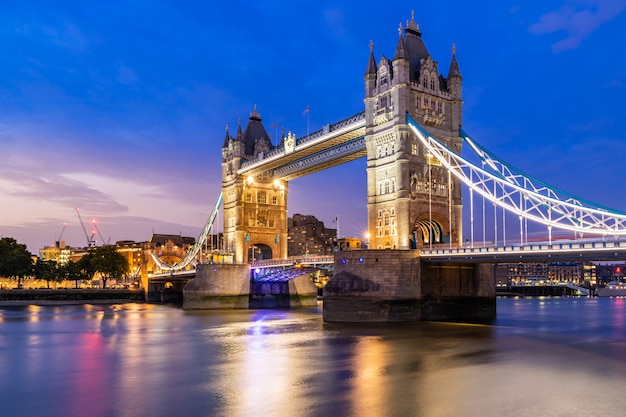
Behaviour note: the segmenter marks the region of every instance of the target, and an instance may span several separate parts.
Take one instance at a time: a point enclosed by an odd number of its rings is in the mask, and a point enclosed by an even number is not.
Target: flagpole
[[[310,127],[310,107],[311,106],[307,105],[307,137],[309,136],[310,132],[309,125]]]

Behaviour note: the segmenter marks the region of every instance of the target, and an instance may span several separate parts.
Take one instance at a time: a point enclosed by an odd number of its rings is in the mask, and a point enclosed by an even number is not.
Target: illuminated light
[[[247,183],[249,184],[251,184],[255,181],[254,180],[253,176],[248,176],[247,179]]]
[[[360,263],[363,263],[364,262],[364,258],[362,257],[360,257],[359,260]]]
[[[619,213],[610,213],[612,219],[606,219],[605,215],[602,220],[592,224],[587,218],[599,213],[607,215],[607,211],[594,208],[582,207],[584,214],[574,216],[571,211],[580,212],[581,208],[580,202],[571,198],[565,201],[558,198],[554,190],[547,187],[544,183],[539,187],[535,187],[531,178],[526,177],[522,174],[514,174],[509,171],[509,176],[499,172],[495,175],[470,163],[465,159],[451,151],[432,137],[412,120],[407,119],[409,126],[426,148],[428,156],[432,155],[456,177],[473,190],[496,205],[507,210],[544,225],[553,225],[563,230],[591,233],[601,233],[617,236],[626,235],[626,229],[619,229],[617,225],[626,220],[626,215]],[[519,193],[524,196],[524,200],[533,203],[531,210],[537,211],[540,206],[549,207],[551,212],[559,214],[565,222],[569,220],[570,224],[554,223],[552,218],[544,213],[531,213],[529,209],[519,207],[510,204],[510,197],[515,193]],[[488,184],[502,184],[502,190],[506,187],[509,191],[502,197],[492,194],[484,185]],[[481,150],[472,142],[468,141],[471,147],[490,167],[494,168],[495,164],[485,152]],[[525,184],[529,182],[533,189],[524,188],[517,182],[520,175]],[[477,183],[472,182],[470,176],[473,173],[479,177]],[[504,163],[496,160],[504,169],[509,170],[508,166]],[[607,223],[613,219],[614,225]],[[451,161],[444,154],[451,156]],[[470,170],[469,174],[463,170]]]
[[[344,258],[341,260],[342,264],[346,264],[347,260]]]
[[[279,187],[280,185],[280,181],[277,179],[274,180],[274,185],[275,187]]]
[[[256,272],[257,274],[260,272],[260,268],[256,268],[255,270],[255,274]]]

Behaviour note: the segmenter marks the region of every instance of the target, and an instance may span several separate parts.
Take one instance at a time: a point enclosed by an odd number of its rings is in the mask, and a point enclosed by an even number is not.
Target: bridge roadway
[[[496,263],[533,262],[617,261],[626,260],[626,242],[592,241],[584,241],[580,242],[550,243],[493,247],[473,247],[447,248],[442,245],[431,248],[424,248],[419,251],[421,259],[429,263],[445,262]],[[285,259],[274,259],[258,261],[251,263],[252,269],[281,268],[288,268],[297,266],[306,267],[327,267],[334,264],[334,255],[326,255],[324,256],[298,256]],[[195,276],[195,269],[161,274],[153,274],[149,276],[150,281],[155,283],[176,280],[187,281]]]
[[[626,260],[626,242],[610,241],[589,241],[571,242],[535,243],[526,245],[493,247],[475,247],[445,248],[441,246],[421,249],[420,257],[427,262],[457,262],[490,263],[533,262],[562,262],[585,261],[611,261]]]
[[[329,167],[334,166],[366,156],[365,136],[365,113],[361,112],[337,123],[327,125],[322,129],[295,141],[295,146],[292,150],[288,150],[283,146],[279,146],[256,159],[243,161],[238,171],[238,175],[254,176],[271,171],[274,178],[288,181]]]

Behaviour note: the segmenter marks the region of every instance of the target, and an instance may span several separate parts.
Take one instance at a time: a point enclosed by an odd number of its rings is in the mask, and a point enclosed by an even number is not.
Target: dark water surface
[[[103,416],[418,416],[626,416],[626,298],[528,298],[524,299],[498,299],[498,319],[487,325],[438,323],[352,325],[323,323],[320,308],[282,311],[187,311],[165,306],[146,304],[6,307],[0,309],[0,416],[44,416],[48,417]]]

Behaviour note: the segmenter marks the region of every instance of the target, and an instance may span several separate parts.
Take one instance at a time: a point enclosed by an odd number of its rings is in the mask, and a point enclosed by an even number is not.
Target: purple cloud
[[[553,44],[552,47],[553,52],[560,52],[578,47],[581,42],[605,23],[610,21],[626,9],[626,2],[622,1],[608,0],[584,0],[580,1],[570,1],[558,10],[549,12],[542,15],[537,23],[533,24],[528,28],[531,34],[539,35],[558,32],[565,32],[566,37]]]

